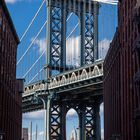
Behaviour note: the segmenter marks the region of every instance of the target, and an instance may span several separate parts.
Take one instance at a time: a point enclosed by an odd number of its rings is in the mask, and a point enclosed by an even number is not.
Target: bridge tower
[[[89,0],[47,0],[47,17],[48,21],[47,28],[47,66],[46,64],[47,77],[48,83],[54,69],[56,69],[61,73],[66,67],[66,20],[68,16],[71,12],[75,13],[79,17],[80,27],[80,65],[83,66],[86,64],[92,64],[98,57],[98,12],[99,6],[98,2],[96,2]],[[47,111],[46,115],[47,119],[46,123],[47,125],[47,130],[46,134],[47,136],[47,140],[66,140],[66,132],[65,130],[66,126],[65,120],[66,122],[66,113],[70,108],[74,108],[78,112],[79,118],[80,140],[101,140],[100,128],[100,124],[99,107],[102,100],[94,99],[83,100],[79,98],[78,99],[74,99],[71,97],[67,99],[59,97],[55,92],[50,92],[48,89],[47,104]]]
[[[74,13],[79,17],[80,27],[80,40],[81,45],[80,50],[81,50],[80,55],[81,59],[81,66],[85,65],[86,64],[90,64],[94,62],[98,57],[98,12],[99,4],[96,2],[91,1],[93,0],[47,0],[47,14],[48,18],[47,37],[47,65],[52,71],[54,68],[62,71],[66,66],[66,21],[69,14],[73,12]]]

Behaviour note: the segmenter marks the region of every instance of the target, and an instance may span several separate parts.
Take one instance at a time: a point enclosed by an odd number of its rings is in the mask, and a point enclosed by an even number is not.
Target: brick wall
[[[114,39],[117,43],[112,43],[107,56],[105,60],[104,69],[105,69],[104,76],[104,91],[105,113],[105,140],[113,139],[130,140],[140,139],[140,82],[140,76],[139,78],[140,64],[139,48],[138,46],[140,37],[139,28],[140,28],[139,19],[136,23],[135,9],[137,0],[121,0],[118,7],[118,20],[119,18],[118,25],[118,37],[115,36]],[[116,44],[119,44],[120,49],[116,50]],[[137,19],[140,16],[138,15]]]
[[[20,96],[16,87],[16,59],[17,47],[18,43],[13,34],[9,20],[9,18],[5,12],[5,10],[1,3],[3,2],[0,2],[0,131],[4,133],[5,133],[5,140],[20,140],[21,138],[21,120],[22,116],[21,111],[21,96]]]

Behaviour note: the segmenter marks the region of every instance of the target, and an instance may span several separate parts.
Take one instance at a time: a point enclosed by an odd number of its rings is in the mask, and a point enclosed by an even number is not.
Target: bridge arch
[[[73,72],[70,79],[70,82],[73,82],[77,80],[77,76],[76,76],[75,72]]]
[[[61,79],[61,83],[62,85],[66,84],[67,80],[64,74]]]
[[[81,79],[85,79],[88,78],[88,74],[86,70],[87,69],[84,69],[82,70]]]
[[[93,76],[96,76],[101,74],[98,66],[96,65],[95,65],[93,70],[92,73]]]
[[[67,16],[67,21],[66,28],[67,26],[66,34],[67,38],[66,36],[66,65],[70,67],[78,67],[80,64],[80,27],[79,25],[81,24],[78,24],[80,21],[78,14],[75,12],[69,12],[69,14]]]
[[[57,86],[58,84],[58,82],[56,78],[54,78],[52,84],[53,86]]]
[[[74,108],[71,108],[67,111],[66,116],[66,140],[68,140],[72,138],[72,137],[76,139],[77,138],[78,140],[79,136],[79,132],[78,134],[79,128],[79,116],[77,112]]]

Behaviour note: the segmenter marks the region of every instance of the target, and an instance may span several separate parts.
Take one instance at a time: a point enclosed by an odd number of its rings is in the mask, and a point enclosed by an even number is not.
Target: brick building
[[[119,0],[118,13],[118,28],[112,42],[104,63],[104,92],[105,124],[105,140],[140,140],[140,0]]]
[[[19,40],[14,27],[8,11],[5,3],[4,0],[0,0],[0,133],[2,140],[21,140],[21,124],[22,120],[21,99],[21,93],[19,93],[23,91],[18,88],[22,88],[22,80],[17,80],[16,77],[16,62],[17,46],[19,42]]]

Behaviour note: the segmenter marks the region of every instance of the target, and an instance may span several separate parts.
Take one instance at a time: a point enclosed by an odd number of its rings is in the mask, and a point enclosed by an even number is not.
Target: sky
[[[46,7],[44,3],[41,10],[29,31],[23,39],[18,47],[17,58],[17,62],[19,62],[17,66],[17,77],[25,77],[26,79],[26,84],[40,79],[44,77],[44,73],[42,69],[42,68],[45,64],[46,60],[45,49],[46,51],[46,30],[45,26],[42,31],[36,39],[35,38],[36,35],[45,22],[47,17]],[[101,6],[99,12],[99,23],[98,27],[99,33],[99,58],[104,58],[107,52],[110,43],[116,30],[117,22],[117,6],[113,5],[105,4],[101,4]],[[17,33],[20,39],[27,28],[31,20],[40,6],[42,2],[42,0],[6,0],[8,8],[12,18],[17,31]],[[38,111],[40,112],[36,112],[23,114],[23,127],[25,127],[29,128],[29,125],[32,120],[33,126],[33,140],[34,140],[35,132],[35,127],[37,124],[38,128],[38,136],[39,140],[43,140],[44,120],[44,111]],[[73,34],[67,41],[67,64],[72,65],[70,64],[79,65],[79,59],[78,61],[79,53],[79,28],[77,28],[75,32]],[[67,136],[68,140],[69,140],[70,134],[74,127],[78,127],[78,118],[75,111],[74,110],[70,110],[67,116],[67,131],[68,135]],[[79,20],[77,16],[73,15],[67,24],[67,36],[75,26]],[[35,40],[32,45],[25,57],[23,58],[21,62],[20,63],[19,61],[21,57],[30,45],[31,44],[33,40]],[[101,111],[102,139],[103,137],[103,104],[101,107]],[[41,57],[40,58],[36,65],[33,66],[33,65],[39,57]],[[30,67],[34,67],[31,70]]]

